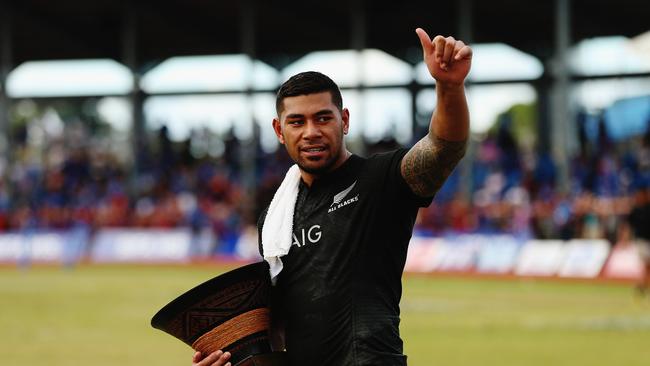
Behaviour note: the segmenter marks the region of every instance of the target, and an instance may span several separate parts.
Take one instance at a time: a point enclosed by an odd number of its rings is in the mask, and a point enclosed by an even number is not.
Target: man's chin
[[[321,175],[326,173],[331,170],[334,162],[332,161],[325,161],[327,162],[317,163],[312,162],[304,163],[305,162],[298,163],[299,168],[303,171],[310,174],[315,175]]]

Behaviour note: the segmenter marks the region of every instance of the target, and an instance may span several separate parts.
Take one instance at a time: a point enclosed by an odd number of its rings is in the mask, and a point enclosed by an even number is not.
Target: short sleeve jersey
[[[291,365],[405,365],[406,361],[399,332],[401,287],[401,278],[406,258],[407,249],[418,209],[431,203],[431,198],[422,198],[414,195],[400,173],[400,163],[407,150],[401,150],[375,155],[367,159],[352,155],[341,167],[314,181],[310,188],[301,182],[294,212],[293,241],[290,251],[282,260],[284,267],[274,288],[274,314],[285,322],[285,342]],[[260,233],[264,218],[264,213],[257,226]]]

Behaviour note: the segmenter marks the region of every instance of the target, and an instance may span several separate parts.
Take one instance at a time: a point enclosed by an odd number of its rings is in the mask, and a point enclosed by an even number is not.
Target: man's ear
[[[347,108],[343,108],[343,109],[341,112],[341,114],[343,125],[342,127],[344,135],[347,135],[349,130],[349,118],[350,116],[349,111]]]
[[[279,142],[284,145],[285,143],[284,138],[282,134],[282,129],[281,122],[276,118],[274,118],[272,123],[274,131]]]

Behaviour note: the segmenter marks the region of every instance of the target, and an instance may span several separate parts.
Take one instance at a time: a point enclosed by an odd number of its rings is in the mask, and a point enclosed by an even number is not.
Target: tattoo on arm
[[[407,153],[404,157],[401,164],[401,173],[408,185],[415,194],[422,197],[431,197],[438,191],[446,179],[451,173],[458,162],[464,155],[466,147],[466,141],[449,141],[439,138],[431,133],[414,145]]]

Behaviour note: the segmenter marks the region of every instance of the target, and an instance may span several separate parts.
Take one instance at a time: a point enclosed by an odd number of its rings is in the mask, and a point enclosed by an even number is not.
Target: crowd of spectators
[[[59,164],[48,164],[46,158],[40,159],[40,163],[30,165],[26,147],[16,149],[13,156],[21,163],[11,165],[0,181],[0,231],[63,230],[78,227],[89,229],[133,227],[138,228],[162,228],[189,227],[197,231],[208,228],[221,243],[232,245],[245,227],[255,224],[255,219],[264,201],[268,201],[289,165],[288,159],[280,150],[272,154],[263,154],[260,149],[244,149],[239,141],[231,136],[225,139],[223,152],[218,156],[195,156],[191,153],[190,140],[180,144],[171,144],[164,127],[153,140],[147,155],[138,158],[139,173],[132,172],[132,163],[124,164],[108,149],[88,143],[80,143],[70,147],[64,147],[64,157]],[[252,158],[257,162],[254,174],[258,183],[248,188],[243,182],[242,161],[250,153],[256,155]],[[44,155],[53,153],[54,146],[41,150]],[[52,144],[61,145],[60,141]]]
[[[270,154],[233,137],[224,138],[224,148],[220,156],[194,156],[191,151],[191,141],[172,144],[163,128],[151,140],[149,156],[139,157],[137,174],[105,149],[86,144],[65,147],[60,164],[29,164],[18,146],[13,153],[16,163],[8,165],[0,182],[0,231],[57,230],[82,226],[91,230],[109,227],[190,227],[195,230],[210,229],[221,245],[233,244],[241,234],[255,225],[257,216],[270,200],[291,162],[282,148]],[[416,227],[417,232],[426,235],[445,235],[451,233],[508,233],[521,238],[559,239],[584,238],[604,238],[616,243],[618,227],[631,208],[631,198],[635,191],[648,186],[650,171],[650,132],[624,141],[609,141],[604,127],[596,140],[580,139],[580,148],[571,162],[569,183],[566,189],[557,189],[558,177],[557,169],[549,153],[522,150],[506,129],[497,129],[480,140],[472,141],[471,153],[462,165],[457,168],[429,208],[421,210]],[[366,145],[366,154],[394,147],[394,141]],[[246,183],[246,174],[252,174],[254,184]]]
[[[650,120],[647,133],[619,141],[613,141],[608,137],[605,123],[601,120],[598,136],[590,141],[581,133],[578,150],[569,163],[569,177],[564,188],[558,183],[559,176],[558,169],[549,153],[527,152],[517,148],[506,131],[501,131],[477,143],[477,154],[469,161],[470,167],[464,171],[457,169],[430,208],[422,211],[418,227],[425,232],[435,235],[443,235],[447,233],[508,233],[523,239],[554,239],[569,240],[574,238],[607,239],[613,244],[619,240],[619,232],[633,206],[636,192],[650,189]],[[463,187],[463,183],[468,181],[471,187]]]

